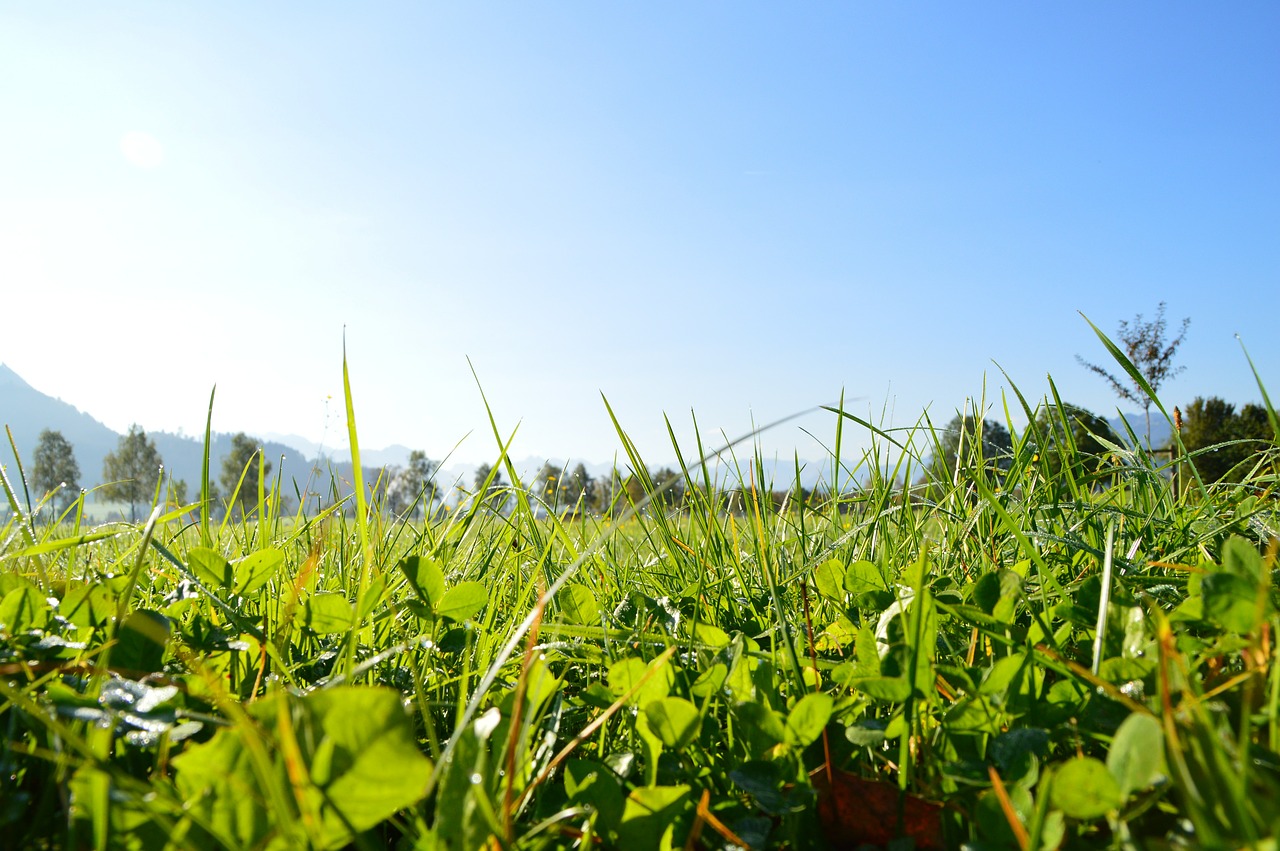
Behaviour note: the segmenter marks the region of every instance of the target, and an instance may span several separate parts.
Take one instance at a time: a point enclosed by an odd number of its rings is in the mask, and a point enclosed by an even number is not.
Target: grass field
[[[791,484],[755,482],[751,440],[725,454],[743,498],[732,505],[695,460],[705,447],[675,447],[690,487],[679,509],[644,499],[601,516],[556,516],[516,485],[503,512],[472,499],[432,523],[394,521],[366,499],[370,483],[357,481],[353,504],[316,516],[281,516],[279,486],[265,487],[250,518],[214,523],[185,507],[156,509],[145,524],[43,527],[29,521],[20,489],[6,485],[13,516],[0,533],[0,837],[12,848],[811,848],[1274,847],[1280,819],[1280,672],[1275,664],[1278,446],[1262,445],[1243,484],[1205,485],[1186,461],[1175,477],[1167,462],[1115,442],[1098,458],[1080,454],[1065,429],[1037,430],[1034,405],[1016,392],[1009,403],[1026,421],[1008,458],[984,459],[971,440],[949,478],[921,479],[937,438],[927,426],[889,432],[836,410],[831,485],[812,500],[777,505],[766,492]],[[851,432],[870,430],[871,450],[850,462],[841,447]],[[647,469],[619,427],[632,470]],[[495,468],[519,481],[499,448]]]

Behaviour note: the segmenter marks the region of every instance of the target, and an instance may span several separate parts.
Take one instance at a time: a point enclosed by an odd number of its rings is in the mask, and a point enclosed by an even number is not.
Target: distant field
[[[982,458],[970,442],[948,477],[928,475],[923,461],[938,445],[923,429],[872,433],[873,449],[805,500],[776,500],[755,489],[748,460],[731,497],[686,465],[682,504],[666,505],[642,472],[642,490],[591,516],[549,512],[523,487],[456,505],[435,523],[396,521],[358,492],[348,506],[313,517],[282,512],[275,492],[246,519],[214,521],[159,508],[146,523],[50,528],[27,522],[14,495],[0,537],[0,724],[3,728],[0,828],[14,848],[845,848],[1236,847],[1275,840],[1280,789],[1280,671],[1275,664],[1278,447],[1259,445],[1256,471],[1242,484],[1206,486],[1184,465],[1176,489],[1166,461],[1123,447],[1092,457],[1036,428],[1034,412],[1006,458]],[[885,471],[875,460],[891,447],[901,460]]]

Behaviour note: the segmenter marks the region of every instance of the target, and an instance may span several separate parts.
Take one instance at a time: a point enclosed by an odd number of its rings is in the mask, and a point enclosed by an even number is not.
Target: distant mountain
[[[81,472],[80,486],[91,489],[101,483],[104,457],[117,448],[121,435],[72,405],[37,391],[7,366],[0,364],[0,425],[9,425],[20,457],[28,475],[40,433],[46,429],[58,431],[71,443]],[[296,435],[267,432],[254,436],[262,442],[266,460],[272,464],[271,479],[281,474],[285,495],[303,494],[309,504],[328,504],[336,488],[339,497],[351,494],[353,473],[345,438],[332,446],[322,446]],[[203,439],[159,431],[147,431],[162,458],[166,477],[186,482],[188,497],[194,497],[199,490],[203,455]],[[361,456],[366,486],[372,486],[382,469],[406,465],[411,449],[400,444],[380,449],[363,449]],[[457,487],[472,489],[477,464],[456,462],[438,471],[436,480],[443,493],[450,493]],[[766,460],[764,470],[755,472],[756,481],[772,488],[789,488],[795,476],[793,459]],[[210,453],[210,477],[215,483],[219,478],[223,459],[231,450],[232,434],[214,433]],[[531,483],[546,460],[536,455],[511,460],[522,482]],[[806,487],[829,478],[829,462],[802,461],[802,480]],[[737,478],[725,463],[711,463],[712,478],[736,486]],[[591,477],[607,477],[613,470],[613,462],[597,463],[582,461]],[[0,446],[0,462],[16,473],[10,449]],[[563,468],[576,466],[581,459],[551,458],[550,462]],[[670,461],[652,464],[652,469],[677,466]],[[750,475],[744,465],[743,476]]]
[[[1128,429],[1131,429],[1138,439],[1139,444],[1146,444],[1146,422],[1145,415],[1140,413],[1129,413],[1108,418],[1107,422],[1120,437],[1128,441]],[[1163,449],[1171,440],[1172,432],[1170,425],[1159,412],[1152,410],[1150,444],[1153,449]],[[1126,420],[1129,426],[1126,430]]]
[[[23,465],[29,471],[40,433],[46,428],[58,431],[72,444],[82,475],[82,485],[96,482],[101,474],[103,457],[116,447],[120,435],[102,423],[71,405],[37,391],[6,365],[0,363],[0,425],[9,426]],[[8,467],[14,459],[6,437],[0,456]]]
[[[104,457],[118,447],[120,434],[69,404],[42,393],[32,387],[6,365],[0,364],[0,424],[10,427],[24,469],[29,474],[40,433],[46,429],[58,431],[71,443],[81,474],[80,486],[90,489],[101,483]],[[187,482],[189,496],[194,496],[199,489],[203,459],[203,440],[164,432],[146,432],[154,442],[163,461],[166,476]],[[304,483],[311,470],[311,464],[301,453],[280,443],[266,442],[263,446],[265,458],[273,465],[272,475],[281,470],[286,484],[295,478]],[[222,460],[230,451],[232,439],[230,434],[214,434],[211,447],[210,474],[215,483],[220,474]],[[0,456],[11,470],[12,454],[6,441]]]

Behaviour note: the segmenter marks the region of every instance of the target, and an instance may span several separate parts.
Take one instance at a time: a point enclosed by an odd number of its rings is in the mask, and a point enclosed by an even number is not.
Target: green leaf
[[[50,611],[48,603],[38,589],[30,585],[24,585],[7,592],[0,603],[0,626],[11,635],[22,633],[38,628],[43,628],[48,622]]]
[[[786,719],[786,737],[789,744],[802,748],[808,746],[821,735],[833,712],[834,702],[830,695],[823,693],[810,693],[801,698],[792,708]]]
[[[571,804],[591,806],[595,811],[596,830],[607,835],[615,833],[621,825],[625,803],[622,785],[611,771],[601,764],[586,760],[570,760],[565,764],[564,777],[565,792]]]
[[[716,662],[702,671],[690,688],[690,692],[694,697],[705,698],[719,691],[724,687],[728,674],[728,668],[724,663]]]
[[[444,573],[438,561],[431,558],[416,556],[408,556],[400,561],[397,566],[407,578],[411,586],[422,601],[429,606],[433,606],[443,597],[445,590]]]
[[[626,800],[619,837],[618,846],[623,851],[652,851],[661,847],[666,834],[668,847],[675,844],[672,838],[677,819],[692,806],[689,800],[690,786],[647,786],[634,789]]]
[[[199,581],[214,588],[231,589],[235,582],[235,571],[231,564],[221,555],[213,550],[201,547],[191,548],[188,554],[188,562],[190,570]]]
[[[304,624],[314,632],[320,635],[346,632],[352,628],[354,609],[352,604],[344,595],[337,593],[320,593],[311,596],[306,602],[304,618]]]
[[[633,657],[614,663],[609,669],[607,677],[610,689],[616,698],[625,694],[639,682],[653,663],[646,663],[641,659]],[[674,676],[664,661],[662,670],[654,672],[628,701],[629,705],[645,706],[654,701],[667,697]]]
[[[816,589],[821,596],[834,602],[843,602],[846,595],[845,581],[847,571],[842,561],[838,559],[830,559],[815,568],[813,572],[813,582]]]
[[[1258,619],[1258,587],[1256,582],[1232,573],[1219,572],[1206,575],[1201,582],[1200,591],[1203,601],[1205,615],[1226,629],[1241,635],[1250,633],[1256,628]]]
[[[276,549],[264,549],[253,553],[234,563],[234,592],[241,596],[247,596],[261,589],[275,576],[284,561],[284,553]]]
[[[577,583],[569,583],[556,596],[566,620],[571,623],[588,625],[598,623],[599,606],[595,592],[587,586]]]
[[[139,610],[129,614],[120,626],[117,637],[118,644],[113,653],[111,662],[114,666],[134,672],[153,673],[162,670],[163,657],[170,634],[170,622],[163,614],[148,610]]]
[[[718,627],[705,623],[695,623],[692,632],[693,641],[715,648],[722,648],[728,646],[731,640],[728,634]]]
[[[105,623],[112,612],[107,590],[104,585],[95,583],[77,586],[66,593],[59,606],[59,613],[77,627],[94,627]]]
[[[1016,676],[1027,663],[1026,655],[1019,653],[1015,653],[997,660],[984,674],[979,689],[980,693],[986,695],[996,695],[1005,693]]]
[[[436,616],[445,617],[460,622],[470,619],[482,610],[488,602],[488,594],[485,585],[476,581],[461,582],[446,592],[435,607]]]
[[[487,817],[492,774],[489,767],[487,742],[499,722],[501,712],[494,706],[458,734],[452,756],[445,768],[437,795],[435,828],[446,849],[479,849],[486,846],[492,834]]]
[[[855,667],[858,677],[878,677],[881,673],[881,661],[874,629],[870,624],[863,624],[858,631],[855,645],[856,659]]]
[[[667,697],[652,702],[646,705],[644,711],[650,728],[666,748],[680,750],[688,746],[700,734],[701,718],[697,707],[689,701],[679,697]]]
[[[870,677],[852,682],[852,686],[874,700],[892,703],[903,703],[911,697],[913,690],[910,681],[902,677]]]
[[[1116,781],[1122,795],[1126,797],[1132,793],[1149,787],[1167,774],[1164,734],[1160,722],[1152,716],[1141,713],[1132,713],[1120,726],[1116,732],[1106,759],[1106,766]]]
[[[761,754],[774,746],[786,742],[787,736],[785,724],[781,715],[764,704],[751,701],[742,701],[734,706],[733,712],[742,730],[748,739],[750,750],[756,754]]]
[[[1223,570],[1249,580],[1255,585],[1264,577],[1263,562],[1259,553],[1248,541],[1237,535],[1232,535],[1222,545],[1221,560]]]
[[[846,591],[856,596],[872,591],[887,590],[888,587],[880,571],[871,561],[860,560],[849,565],[844,576],[844,586]]]
[[[1090,757],[1076,757],[1060,765],[1054,775],[1051,793],[1051,803],[1070,817],[1085,820],[1097,819],[1118,808],[1123,804],[1125,798],[1116,780],[1101,761]]]
[[[190,746],[171,761],[176,771],[175,783],[187,806],[199,813],[198,824],[208,824],[218,835],[233,838],[240,847],[266,847],[274,835],[272,847],[307,844],[295,820],[292,832],[277,820],[280,815],[296,817],[299,806],[309,814],[316,847],[338,849],[354,840],[353,831],[367,831],[423,798],[431,772],[431,763],[419,752],[399,692],[383,687],[333,687],[299,696],[281,692],[246,707],[257,724],[220,729],[209,742]],[[299,753],[302,771],[285,771],[286,752]],[[290,718],[290,748],[278,744],[284,735],[278,723],[282,716]],[[265,751],[269,775],[263,777],[250,754]],[[268,747],[249,746],[246,738],[266,735]],[[286,791],[281,795],[270,795],[264,781]]]

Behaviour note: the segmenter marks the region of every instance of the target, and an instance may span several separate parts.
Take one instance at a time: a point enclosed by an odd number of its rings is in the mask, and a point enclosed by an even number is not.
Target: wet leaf
[[[586,760],[571,760],[566,763],[564,774],[565,792],[572,804],[589,806],[594,810],[597,830],[606,834],[616,832],[621,825],[625,802],[623,787],[613,772],[599,763]]]

